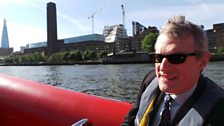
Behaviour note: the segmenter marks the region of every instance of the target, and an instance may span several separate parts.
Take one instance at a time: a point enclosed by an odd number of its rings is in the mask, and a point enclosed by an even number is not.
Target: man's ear
[[[204,69],[207,65],[209,62],[211,55],[209,52],[204,52],[206,53],[203,53],[200,59],[201,63],[200,64],[201,69],[204,70]]]

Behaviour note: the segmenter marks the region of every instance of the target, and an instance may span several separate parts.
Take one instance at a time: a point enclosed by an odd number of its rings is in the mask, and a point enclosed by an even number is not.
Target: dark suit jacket
[[[138,93],[136,102],[133,104],[132,108],[129,112],[125,119],[125,120],[122,124],[122,126],[134,126],[134,122],[136,115],[138,111],[142,93],[143,93],[155,76],[155,72],[153,71],[152,71],[147,74],[142,83],[139,93]],[[201,76],[199,82],[199,83],[194,92],[186,102],[180,109],[182,111],[178,111],[173,122],[172,121],[172,125],[176,125],[184,116],[193,105],[200,97],[204,90],[205,84],[205,80],[203,76]],[[215,126],[224,126],[224,97],[220,99],[219,99],[213,107],[212,109],[206,117],[204,122],[204,126],[208,125]],[[150,119],[148,124],[150,125],[151,124],[155,114],[157,111],[159,105],[164,95],[164,93],[162,93],[158,88],[158,92],[155,104],[153,106],[153,110],[149,117]],[[224,90],[222,90],[222,94],[224,94]]]

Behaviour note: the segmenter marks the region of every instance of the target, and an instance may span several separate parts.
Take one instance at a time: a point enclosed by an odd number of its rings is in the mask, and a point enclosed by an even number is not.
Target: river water
[[[46,66],[0,66],[0,73],[6,74],[17,77],[38,82],[55,86],[67,89],[99,96],[120,100],[122,101],[133,102],[135,99],[140,86],[142,80],[147,72],[154,69],[154,64],[123,64],[121,65],[78,65]],[[224,61],[220,62],[210,62],[208,66],[204,72],[204,76],[205,75],[209,77],[220,85],[224,88]]]

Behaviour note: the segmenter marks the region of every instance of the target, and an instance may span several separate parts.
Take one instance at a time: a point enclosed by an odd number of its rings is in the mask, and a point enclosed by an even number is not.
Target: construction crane
[[[125,16],[124,5],[123,4],[121,5],[122,11],[122,16],[123,26],[125,29]]]
[[[92,15],[87,18],[92,20],[92,34],[94,34],[94,20],[95,14],[101,10],[103,9],[101,8],[92,13]]]
[[[124,5],[123,4],[121,5],[122,11],[122,19],[123,25],[122,38],[126,38],[127,36],[126,30],[125,27],[125,14]]]

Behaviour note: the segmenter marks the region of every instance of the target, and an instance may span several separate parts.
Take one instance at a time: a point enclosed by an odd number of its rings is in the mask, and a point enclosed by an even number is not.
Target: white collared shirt
[[[185,92],[181,94],[170,94],[170,95],[174,100],[172,102],[170,108],[171,106],[171,121],[173,120],[178,110],[186,101],[193,93],[195,89],[197,86],[197,84],[195,84],[192,88]],[[161,117],[163,105],[165,101],[165,99],[163,99],[163,100],[160,105],[160,106],[156,115],[155,121],[154,121],[152,126],[157,126],[157,124],[158,124]],[[168,94],[167,92],[166,94]]]

